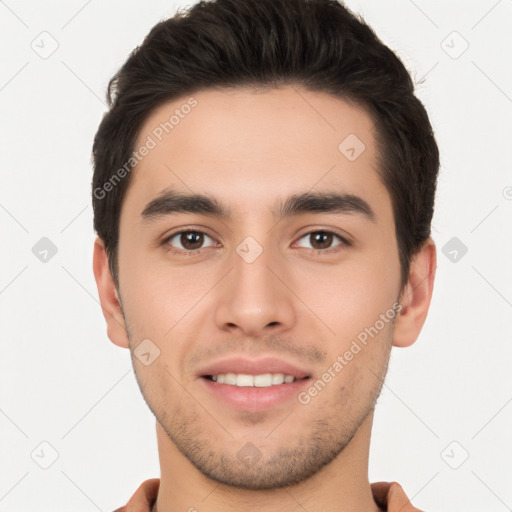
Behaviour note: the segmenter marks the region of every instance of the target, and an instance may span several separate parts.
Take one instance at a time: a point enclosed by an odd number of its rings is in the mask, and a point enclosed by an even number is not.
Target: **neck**
[[[217,483],[204,475],[188,461],[177,448],[157,421],[156,427],[161,473],[160,485],[155,510],[159,512],[175,512],[208,510],[210,512],[226,512],[262,510],[269,512],[291,512],[300,509],[310,512],[346,512],[350,511],[367,512],[380,512],[373,499],[368,478],[368,465],[369,447],[373,415],[373,410],[365,419],[352,439],[344,449],[333,461],[307,480],[287,488],[261,491],[239,489]]]

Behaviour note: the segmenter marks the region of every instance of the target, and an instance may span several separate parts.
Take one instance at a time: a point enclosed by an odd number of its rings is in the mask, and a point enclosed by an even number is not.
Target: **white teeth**
[[[285,378],[284,374],[273,374],[272,377],[272,384],[274,385],[278,385],[283,383]]]
[[[266,374],[258,375],[254,376],[254,386],[257,387],[268,387],[272,385],[272,374],[268,373],[270,374]]]
[[[224,374],[220,374],[211,376],[212,380],[218,383],[238,386],[241,387],[269,387],[273,385],[279,385],[285,383],[290,383],[296,380],[294,376],[277,373],[273,374],[269,373],[257,375],[228,373]]]
[[[253,387],[254,385],[254,376],[252,375],[243,374],[239,374],[237,375],[236,376],[236,386],[243,387]]]
[[[224,383],[226,384],[235,385],[237,382],[237,378],[236,374],[232,373],[227,373],[229,374],[225,374],[224,379]]]

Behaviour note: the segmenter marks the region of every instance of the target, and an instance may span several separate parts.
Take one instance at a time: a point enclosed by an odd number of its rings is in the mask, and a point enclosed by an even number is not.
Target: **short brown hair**
[[[376,125],[379,157],[378,172],[391,197],[400,260],[402,286],[407,282],[411,258],[429,236],[439,164],[439,152],[426,110],[414,93],[413,81],[400,59],[381,41],[367,24],[336,0],[215,0],[201,2],[156,25],[109,83],[107,94],[109,110],[104,116],[95,137],[93,147],[94,173],[92,182],[95,231],[105,244],[113,279],[118,287],[118,245],[121,204],[132,174],[127,171],[106,194],[104,185],[116,178],[116,173],[129,162],[140,129],[149,114],[164,103],[196,91],[216,87],[278,87],[288,84],[300,85],[311,91],[327,92],[337,97],[356,102],[367,109]]]

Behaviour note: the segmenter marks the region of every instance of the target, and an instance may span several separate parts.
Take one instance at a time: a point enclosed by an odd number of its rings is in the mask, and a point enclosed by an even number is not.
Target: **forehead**
[[[377,173],[377,155],[373,120],[365,109],[358,105],[326,93],[314,92],[295,86],[288,86],[278,89],[208,89],[165,103],[153,112],[142,126],[135,146],[136,150],[145,146],[150,148],[136,166],[124,202],[138,201],[140,208],[163,191],[172,188],[189,193],[206,193],[223,199],[242,210],[258,204],[271,202],[271,197],[288,196],[292,193],[302,193],[314,189],[336,189],[342,192],[370,196],[386,194]]]

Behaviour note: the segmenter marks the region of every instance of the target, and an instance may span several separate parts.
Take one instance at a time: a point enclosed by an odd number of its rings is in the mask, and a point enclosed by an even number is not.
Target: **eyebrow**
[[[292,216],[308,213],[333,213],[359,214],[376,223],[376,215],[368,203],[361,197],[351,194],[327,192],[306,193],[289,196],[284,202],[280,202],[271,212],[275,218],[281,219]],[[186,213],[193,213],[215,217],[225,220],[231,220],[232,211],[213,197],[200,194],[185,194],[174,191],[164,191],[161,195],[149,202],[141,213],[144,223],[173,214]]]

